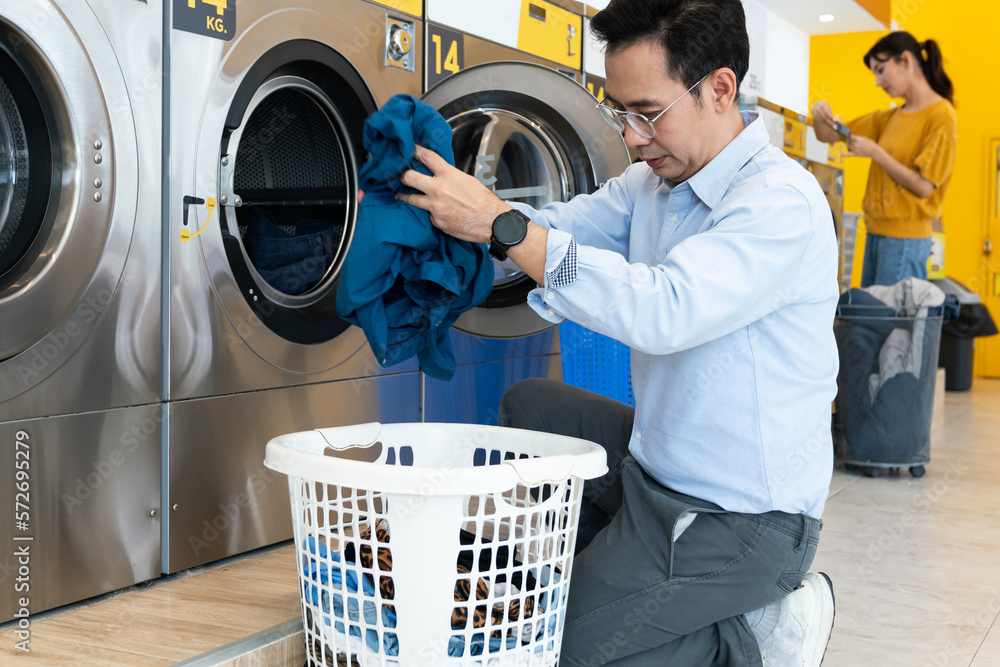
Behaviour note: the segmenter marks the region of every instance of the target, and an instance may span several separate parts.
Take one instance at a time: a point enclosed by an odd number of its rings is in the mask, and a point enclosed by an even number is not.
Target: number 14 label
[[[431,87],[453,74],[458,72],[464,68],[464,39],[461,34],[438,26],[430,25],[428,31],[429,47],[426,51],[427,62],[425,69],[427,80],[427,88]]]

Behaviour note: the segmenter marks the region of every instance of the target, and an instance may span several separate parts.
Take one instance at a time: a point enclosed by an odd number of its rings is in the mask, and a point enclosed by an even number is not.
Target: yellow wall
[[[1000,137],[1000,87],[994,79],[1000,65],[1000,52],[995,45],[997,27],[1000,23],[1000,2],[993,0],[893,0],[893,17],[901,29],[910,31],[920,40],[934,38],[940,45],[945,58],[945,67],[955,86],[959,128],[958,159],[946,199],[943,222],[946,235],[946,273],[987,296],[982,250],[986,231],[989,165],[987,148],[990,137]],[[890,99],[874,85],[874,77],[862,62],[863,55],[884,32],[817,36],[811,39],[810,68],[810,104],[817,99],[825,99],[847,119],[889,105]],[[867,160],[853,159],[845,170],[845,210],[859,210],[867,175]],[[859,251],[855,276],[859,276],[861,255]],[[993,312],[994,318],[1000,322],[1000,312]],[[977,344],[977,357],[983,348]]]

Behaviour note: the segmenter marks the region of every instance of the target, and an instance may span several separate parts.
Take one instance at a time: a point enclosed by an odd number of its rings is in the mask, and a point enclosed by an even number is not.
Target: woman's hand
[[[858,135],[853,135],[847,141],[847,146],[850,152],[845,156],[870,157],[876,163],[881,166],[892,179],[921,199],[929,197],[937,188],[933,183],[925,178],[916,170],[910,168],[896,160],[893,156],[876,142],[866,137]]]
[[[825,101],[820,100],[813,104],[812,111],[813,126],[817,139],[830,144],[843,140],[834,128],[835,122],[841,118],[834,115],[831,105]]]
[[[880,156],[879,153],[885,151],[877,143],[870,138],[858,135],[853,135],[845,141],[849,152],[844,155],[848,157],[861,157],[876,158]]]
[[[812,114],[815,125],[822,124],[828,126],[832,129],[834,125],[834,113],[830,103],[819,99],[812,107]]]

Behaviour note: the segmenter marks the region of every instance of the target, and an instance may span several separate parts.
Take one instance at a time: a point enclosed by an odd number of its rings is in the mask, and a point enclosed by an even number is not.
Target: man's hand
[[[403,184],[424,194],[399,194],[397,198],[428,212],[432,223],[440,230],[459,239],[479,243],[489,243],[492,233],[492,221],[501,213],[512,208],[497,197],[474,177],[454,167],[436,153],[422,146],[416,146],[415,157],[430,170],[433,175],[429,176],[413,170],[405,171],[401,178]]]

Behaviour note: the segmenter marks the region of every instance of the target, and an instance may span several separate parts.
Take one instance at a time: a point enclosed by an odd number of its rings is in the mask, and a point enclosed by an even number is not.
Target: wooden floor
[[[913,478],[905,471],[897,477],[868,478],[839,466],[835,472],[814,570],[827,571],[834,583],[837,600],[836,624],[824,667],[932,666],[937,667],[994,667],[1000,665],[1000,449],[1000,381],[977,381],[971,392],[949,392],[932,430],[932,459],[923,478]],[[0,633],[0,665],[33,660],[36,665],[168,665],[184,661],[299,617],[294,558],[291,546],[286,546],[238,559],[57,613],[39,616],[31,623],[31,655],[13,650],[15,639],[9,626]],[[302,654],[284,646],[276,653],[245,660],[202,657],[191,665],[302,666]]]

